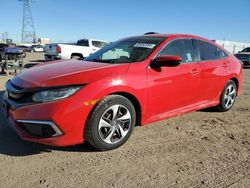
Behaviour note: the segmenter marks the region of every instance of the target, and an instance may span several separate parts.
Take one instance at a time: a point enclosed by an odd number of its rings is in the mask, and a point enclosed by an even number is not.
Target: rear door
[[[208,43],[208,42],[196,39],[193,39],[193,42],[198,55],[200,67],[200,75],[199,96],[199,100],[206,102],[211,102],[211,101],[216,99],[220,93],[220,92],[224,86],[225,82],[226,82],[227,76],[230,72],[228,63],[226,59],[228,55],[220,49],[212,44]]]
[[[180,108],[197,103],[197,91],[199,83],[199,64],[196,59],[191,39],[176,39],[178,40],[171,41],[164,47],[162,49],[157,56],[166,55],[176,55],[181,57],[182,61],[180,65],[173,67],[162,67],[158,69],[151,68],[147,69],[147,95],[148,111],[152,116],[161,114],[167,112],[173,111]]]

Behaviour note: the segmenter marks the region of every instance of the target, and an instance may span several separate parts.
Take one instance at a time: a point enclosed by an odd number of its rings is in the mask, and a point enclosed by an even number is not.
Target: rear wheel
[[[89,117],[85,126],[85,137],[88,142],[93,146],[99,150],[109,150],[117,148],[125,143],[128,139],[132,133],[136,120],[136,115],[134,107],[132,103],[126,98],[122,96],[118,95],[111,95],[106,97],[98,103],[94,110],[91,113]]]
[[[224,88],[220,98],[220,103],[217,107],[218,110],[222,112],[223,112],[227,111],[231,109],[235,101],[236,97],[237,88],[235,82],[231,80],[230,81],[229,80]]]

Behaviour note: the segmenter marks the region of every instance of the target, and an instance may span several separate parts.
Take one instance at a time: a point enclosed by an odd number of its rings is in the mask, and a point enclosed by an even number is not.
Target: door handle
[[[196,75],[200,73],[199,72],[197,69],[192,69],[190,72],[190,74]]]

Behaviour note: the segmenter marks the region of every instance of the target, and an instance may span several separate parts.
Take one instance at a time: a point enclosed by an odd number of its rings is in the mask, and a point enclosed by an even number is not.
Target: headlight
[[[62,88],[56,89],[47,90],[38,92],[34,94],[33,93],[32,99],[33,101],[38,102],[47,102],[62,99],[66,98],[72,95],[81,88],[79,86],[75,86],[75,87]]]

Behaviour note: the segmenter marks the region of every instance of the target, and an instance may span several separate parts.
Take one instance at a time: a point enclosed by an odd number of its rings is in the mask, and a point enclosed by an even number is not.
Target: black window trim
[[[193,45],[194,49],[195,47],[197,61],[201,63],[204,62],[208,62],[220,60],[227,58],[231,55],[229,54],[225,51],[219,47],[204,40],[195,38],[191,38]],[[224,57],[222,57],[218,59],[205,60],[201,60],[200,57],[199,51],[197,45],[195,44],[195,40],[201,41],[213,46],[222,51],[227,55]]]

